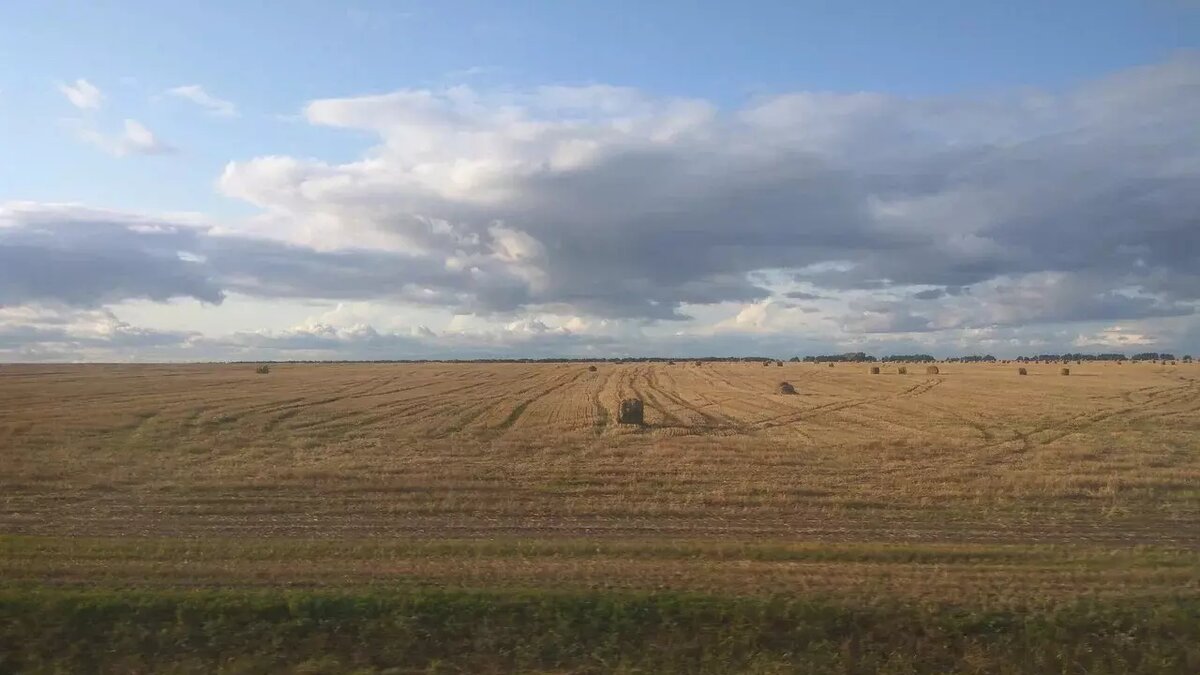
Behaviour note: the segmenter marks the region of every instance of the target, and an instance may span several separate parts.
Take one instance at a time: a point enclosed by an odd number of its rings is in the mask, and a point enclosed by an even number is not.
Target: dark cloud
[[[188,296],[207,302],[220,303],[225,292],[203,266],[181,260],[179,252],[187,247],[194,247],[195,237],[191,231],[174,228],[153,233],[131,229],[145,226],[138,220],[118,225],[97,214],[77,219],[31,218],[0,228],[0,305],[34,302],[58,302],[81,306],[95,306],[135,298],[163,301],[173,297]]]
[[[1109,288],[1110,281],[1104,277],[1059,273],[1043,273],[1011,278],[1002,278],[977,286],[972,293],[952,292],[959,289],[937,289],[915,293],[907,300],[880,300],[852,302],[850,307],[856,311],[842,318],[847,329],[867,332],[912,332],[985,328],[1007,326],[1025,326],[1069,322],[1091,322],[1188,316],[1195,314],[1200,307],[1195,300],[1174,300]],[[925,301],[938,298],[936,305]]]
[[[362,249],[323,251],[273,240],[214,235],[209,228],[175,222],[169,219],[56,206],[22,205],[0,211],[0,304],[57,303],[80,307],[97,307],[130,299],[167,300],[184,296],[219,305],[229,291],[265,298],[386,299],[441,306],[482,307],[492,311],[516,308],[529,301],[527,283],[495,258],[477,258],[460,270],[448,269],[444,262],[426,256]]]

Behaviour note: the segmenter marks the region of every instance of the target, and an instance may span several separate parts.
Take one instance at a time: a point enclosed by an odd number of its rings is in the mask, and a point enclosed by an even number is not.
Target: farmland
[[[0,668],[49,671],[97,658],[109,669],[252,672],[268,669],[445,671],[785,671],[799,666],[848,671],[1059,669],[1085,662],[1089,672],[1196,670],[1200,659],[1200,365],[1102,363],[1027,365],[1027,377],[1013,364],[941,364],[938,374],[883,363],[878,376],[859,364],[677,363],[576,363],[277,364],[264,376],[251,365],[0,365],[0,602]],[[616,425],[616,405],[629,396],[645,401],[646,426]],[[189,634],[189,615],[200,626],[227,621],[229,634],[219,640]],[[91,612],[110,618],[108,630],[81,620]],[[283,650],[275,643],[285,633],[306,647]],[[784,379],[796,387],[795,396],[774,393]]]

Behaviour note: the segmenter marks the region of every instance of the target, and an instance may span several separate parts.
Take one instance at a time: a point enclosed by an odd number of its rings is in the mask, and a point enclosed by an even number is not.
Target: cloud
[[[420,325],[403,330],[383,331],[365,323],[334,325],[314,319],[284,330],[243,331],[208,337],[196,332],[149,329],[128,324],[108,309],[83,309],[36,303],[17,306],[0,306],[0,359],[18,361],[125,360],[133,356],[140,360],[241,360],[492,358],[554,357],[569,354],[585,354],[614,346],[612,336],[582,333],[565,326],[552,327],[532,317],[484,330],[453,330],[435,331]]]
[[[133,354],[164,349],[175,359],[192,341],[200,339],[199,333],[178,331],[162,331],[136,327],[118,319],[111,311],[103,309],[81,310],[52,305],[33,304],[20,306],[0,306],[0,357],[16,360],[85,360],[91,358],[111,358],[123,354]]]
[[[1034,326],[1042,324],[1192,316],[1200,309],[1200,304],[1193,298],[1169,299],[1132,288],[1111,288],[1112,281],[1102,276],[1053,272],[999,277],[973,286],[969,291],[937,289],[936,293],[917,292],[904,299],[882,299],[871,296],[854,298],[849,302],[850,312],[842,318],[847,329],[868,332],[901,332],[957,330],[1007,326]],[[940,299],[936,304],[925,302],[932,298]]]
[[[124,133],[120,138],[120,147],[125,153],[134,154],[165,154],[175,151],[172,147],[158,139],[150,130],[136,120],[126,119],[124,123]]]
[[[773,343],[775,337],[839,343],[957,344],[960,339],[1070,342],[1115,324],[1158,335],[1157,325],[1178,322],[1161,340],[1190,339],[1200,296],[1200,134],[1200,58],[1188,53],[1163,63],[1123,71],[1061,91],[1022,90],[975,96],[900,97],[877,93],[796,92],[756,99],[732,110],[698,99],[662,97],[626,87],[591,85],[489,91],[463,86],[311,101],[302,112],[307,123],[374,137],[373,146],[352,162],[273,154],[228,163],[217,181],[220,192],[258,207],[249,220],[216,224],[50,205],[21,205],[0,211],[0,302],[55,302],[90,310],[131,299],[193,298],[217,304],[230,292],[262,299],[378,300],[488,318],[493,329],[527,317],[551,315],[652,327],[651,334],[630,337],[650,349],[665,331],[716,345]],[[122,140],[101,139],[114,155],[165,146],[143,127],[127,127]],[[775,301],[821,299],[817,308]]]
[[[748,275],[762,269],[800,270],[820,294],[917,286],[965,288],[1024,275],[1057,273],[1161,298],[1150,306],[1176,312],[1176,304],[1200,294],[1199,194],[1191,188],[1200,174],[1200,143],[1192,121],[1200,115],[1200,62],[1186,55],[1171,62],[1120,73],[1066,92],[1018,92],[988,97],[901,98],[880,94],[795,93],[763,99],[724,114],[706,101],[654,97],[636,90],[608,86],[552,87],[497,93],[462,87],[314,101],[304,111],[312,124],[370,132],[380,140],[361,160],[342,164],[287,157],[265,157],[228,164],[219,184],[224,192],[262,207],[282,238],[301,231],[314,247],[374,237],[420,255],[446,259],[495,239],[495,223],[538,243],[543,254],[526,262],[528,275],[540,279],[519,297],[501,295],[502,305],[553,306],[592,316],[682,320],[684,305],[759,301],[772,293]]]
[[[447,80],[462,80],[480,77],[481,76],[494,74],[502,70],[498,67],[476,65],[468,67],[449,71],[444,74],[443,78]]]
[[[352,249],[325,251],[280,241],[224,233],[192,218],[147,216],[67,205],[0,203],[0,304],[50,302],[79,307],[95,307],[135,299],[161,301],[187,296],[207,303],[220,303],[229,291],[262,298],[388,299],[416,304],[484,311],[516,310],[526,303],[539,278],[528,268],[542,253],[536,242],[497,226],[485,238],[447,260],[399,251]]]
[[[906,311],[893,308],[883,310],[865,310],[844,317],[843,330],[850,333],[901,333],[924,332],[932,329],[929,319]]]
[[[117,157],[123,157],[131,155],[154,155],[173,154],[177,149],[159,138],[141,123],[132,119],[125,119],[121,133],[109,134],[101,132],[88,125],[79,125],[76,131],[81,139]]]
[[[100,89],[81,77],[72,84],[59,84],[58,89],[68,100],[74,106],[81,109],[98,109],[102,103],[103,95]]]
[[[205,109],[213,115],[224,117],[236,117],[238,113],[236,107],[232,102],[211,96],[201,85],[194,84],[176,87],[166,90],[166,94],[191,102]]]
[[[1108,347],[1113,348],[1126,348],[1144,346],[1153,346],[1158,340],[1153,336],[1133,331],[1126,327],[1118,325],[1109,327],[1090,335],[1079,335],[1073,342],[1074,346],[1084,348]]]
[[[484,331],[449,331],[435,332],[424,326],[415,326],[406,331],[382,332],[367,324],[358,324],[341,327],[320,323],[309,323],[282,331],[244,332],[209,341],[212,346],[234,351],[250,351],[273,354],[280,358],[329,358],[334,356],[371,359],[424,358],[497,358],[546,357],[583,353],[590,349],[611,344],[612,337],[577,333],[563,327],[552,328],[537,320],[528,318]]]

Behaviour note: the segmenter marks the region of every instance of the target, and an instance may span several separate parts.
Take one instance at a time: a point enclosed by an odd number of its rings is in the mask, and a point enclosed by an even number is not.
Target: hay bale
[[[905,366],[902,366],[898,367],[897,373],[901,375],[906,375],[907,373],[907,369]]]
[[[597,371],[597,367],[594,365],[590,365],[588,368],[589,372],[595,372]]]
[[[676,365],[674,361],[668,361],[667,365],[672,366]]]
[[[617,418],[618,423],[623,424],[644,425],[644,408],[642,400],[634,398],[621,400]]]
[[[1061,368],[1060,374],[1064,376],[1068,376],[1070,373],[1070,369],[1068,368]]]
[[[880,369],[878,366],[874,366],[870,368],[870,373],[873,374],[880,374]]]
[[[835,364],[831,362],[831,363],[828,364],[828,367],[831,368],[835,367]]]
[[[1023,376],[1028,374],[1026,367],[1022,367],[1018,369],[1018,374]]]
[[[1168,364],[1173,366],[1176,365],[1176,361],[1170,361]]]
[[[696,361],[694,365],[698,367],[702,365],[702,362],[700,361]]]
[[[782,395],[793,395],[797,393],[793,385],[786,381],[782,381],[777,385],[776,392]]]
[[[940,372],[938,367],[934,365],[931,365],[926,367],[926,373],[936,375]]]
[[[776,361],[775,365],[778,367],[782,367],[784,365],[782,361]]]
[[[255,371],[258,374],[269,374],[270,370],[269,366],[264,364],[257,367]]]

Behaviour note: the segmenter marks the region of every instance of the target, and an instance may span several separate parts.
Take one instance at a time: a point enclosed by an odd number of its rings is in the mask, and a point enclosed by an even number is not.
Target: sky
[[[843,352],[1019,355],[1070,352],[1200,351],[1200,3],[1191,0],[971,3],[944,1],[776,2],[157,2],[10,0],[0,4],[0,361],[141,361],[799,355]]]

